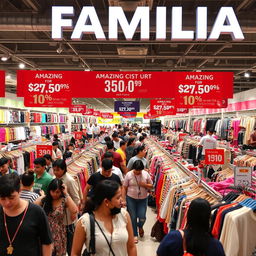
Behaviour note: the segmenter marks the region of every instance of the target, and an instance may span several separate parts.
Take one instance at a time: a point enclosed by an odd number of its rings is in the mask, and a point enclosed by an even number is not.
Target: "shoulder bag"
[[[83,253],[82,256],[90,256],[95,254],[96,253],[95,246],[95,221],[94,216],[93,214],[89,214],[90,222],[90,238],[89,247],[88,249],[86,248]]]

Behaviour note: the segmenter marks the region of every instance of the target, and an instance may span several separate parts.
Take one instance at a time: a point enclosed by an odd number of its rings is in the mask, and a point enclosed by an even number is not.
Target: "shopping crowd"
[[[93,173],[88,180],[82,196],[80,195],[78,186],[74,179],[67,171],[66,159],[71,157],[76,145],[76,141],[68,145],[67,149],[63,152],[61,143],[58,136],[54,136],[52,156],[48,155],[34,160],[34,169],[30,170],[19,176],[16,171],[12,169],[10,159],[0,158],[0,255],[41,255],[45,256],[84,255],[92,255],[133,256],[137,255],[136,244],[142,241],[137,237],[143,237],[149,193],[153,188],[153,182],[149,174],[148,163],[146,158],[147,148],[144,142],[148,135],[148,129],[136,126],[124,127],[116,125],[110,134],[90,126],[84,139],[88,141],[93,137],[97,137],[99,142],[106,145],[106,150],[102,156],[101,165],[97,172]],[[210,206],[208,202],[200,198],[191,202],[187,216],[187,225],[185,230],[171,231],[162,241],[157,251],[151,254],[161,256],[167,255],[208,256],[220,256],[225,255],[221,243],[212,237],[209,232]]]

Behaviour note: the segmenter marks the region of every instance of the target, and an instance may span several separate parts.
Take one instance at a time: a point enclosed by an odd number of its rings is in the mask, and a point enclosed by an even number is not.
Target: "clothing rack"
[[[192,172],[180,163],[179,162],[175,162],[176,165],[188,176],[189,176],[201,185],[203,189],[207,191],[207,193],[208,193],[212,196],[218,200],[221,200],[222,198],[221,194],[220,194],[213,189],[206,183],[200,179],[197,175]],[[156,142],[150,138],[147,138],[152,142],[167,156],[174,162],[174,159],[172,155]]]

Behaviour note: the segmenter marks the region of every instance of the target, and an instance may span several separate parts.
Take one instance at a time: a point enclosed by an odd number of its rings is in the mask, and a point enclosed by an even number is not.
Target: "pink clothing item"
[[[5,136],[6,138],[6,132],[5,128],[0,128],[0,142],[5,142],[6,141]]]
[[[150,176],[147,171],[142,170],[142,173],[139,175],[135,175],[133,171],[129,171],[126,175],[124,181],[124,186],[127,187],[127,195],[132,198],[135,199],[144,199],[146,198],[148,194],[148,190],[145,188],[138,185],[141,182],[149,184],[153,184],[152,180],[151,180]]]

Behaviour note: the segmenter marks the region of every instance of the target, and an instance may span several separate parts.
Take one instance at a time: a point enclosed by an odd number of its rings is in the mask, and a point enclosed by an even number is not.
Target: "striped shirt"
[[[21,198],[30,202],[33,203],[39,196],[38,194],[31,191],[23,190],[20,192],[20,198]]]

